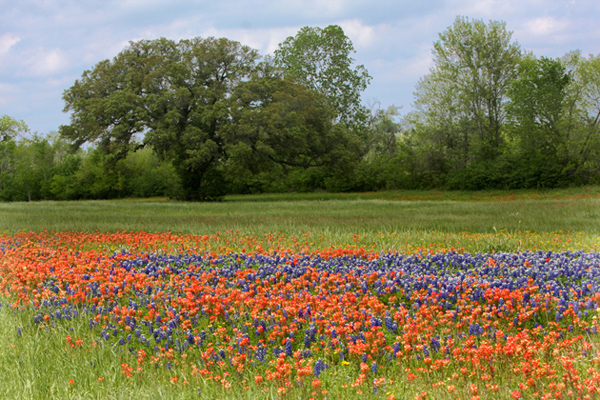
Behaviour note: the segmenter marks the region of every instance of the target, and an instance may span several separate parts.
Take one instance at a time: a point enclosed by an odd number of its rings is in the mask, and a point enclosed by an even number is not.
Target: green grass
[[[329,194],[233,196],[216,203],[191,203],[163,200],[120,200],[61,202],[0,203],[0,231],[11,233],[22,231],[105,231],[142,230],[150,232],[170,231],[183,233],[206,234],[217,231],[238,230],[248,233],[261,233],[279,231],[287,234],[330,231],[359,233],[364,232],[399,232],[409,230],[455,232],[493,233],[501,230],[541,232],[570,231],[600,232],[600,189],[596,189],[597,195],[593,197],[571,198],[546,195],[542,198],[521,196],[509,201],[488,200],[478,201],[464,201],[482,193],[463,194],[463,199],[455,198],[456,194],[449,192],[434,200],[393,200],[393,196],[402,197],[408,194],[387,192],[378,194],[334,195]],[[489,198],[502,196],[501,192]]]
[[[276,194],[228,197],[221,203],[189,203],[161,199],[15,203],[0,203],[0,232],[11,234],[21,231],[56,231],[113,232],[117,231],[176,232],[186,234],[212,234],[231,231],[258,238],[276,231],[288,238],[310,236],[305,243],[311,247],[347,247],[353,245],[376,251],[394,250],[407,252],[421,247],[433,249],[461,247],[468,251],[515,251],[523,249],[578,249],[595,250],[600,243],[600,187],[590,187],[569,190],[505,192],[501,191],[479,192],[390,192],[351,194],[314,193],[308,194]]]
[[[125,359],[136,368],[136,358],[121,347],[105,345],[91,334],[85,318],[76,319],[74,325],[58,324],[54,327],[41,328],[37,325],[32,325],[33,316],[31,311],[14,311],[5,305],[0,308],[0,377],[2,381],[0,388],[0,399],[38,400],[57,399],[63,400],[172,399],[214,399],[215,391],[207,394],[202,385],[185,386],[179,385],[179,391],[169,381],[171,376],[168,370],[162,366],[150,372],[151,380],[128,379],[123,374],[120,366],[114,359]],[[239,397],[231,392],[224,398],[265,398],[263,394],[240,390],[238,394],[243,393],[245,397]],[[64,340],[70,334],[74,340],[81,338],[83,345],[73,348]],[[20,327],[22,334],[17,334]]]

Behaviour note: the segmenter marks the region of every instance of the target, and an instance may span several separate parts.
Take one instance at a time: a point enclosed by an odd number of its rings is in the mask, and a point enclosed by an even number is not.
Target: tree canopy
[[[111,61],[106,60],[96,65],[92,71],[86,71],[81,79],[65,92],[65,111],[71,111],[71,125],[61,126],[61,134],[77,144],[96,141],[103,150],[119,159],[124,157],[138,134],[143,134],[142,143],[151,146],[162,157],[171,159],[179,172],[185,188],[184,198],[200,200],[218,198],[224,194],[218,162],[224,155],[221,129],[228,119],[226,100],[239,82],[248,77],[259,57],[255,50],[224,38],[216,38],[182,40],[177,43],[163,38],[157,40],[133,42]]]
[[[178,172],[183,188],[183,198],[191,200],[208,200],[221,198],[227,190],[226,181],[238,179],[231,172],[241,165],[258,173],[267,166],[257,167],[259,160],[274,164],[283,176],[289,175],[293,169],[307,170],[316,168],[326,175],[348,169],[357,160],[352,151],[357,147],[347,131],[341,127],[334,127],[335,109],[326,95],[291,79],[284,79],[275,66],[267,62],[259,63],[260,56],[255,50],[224,38],[198,38],[176,42],[162,38],[158,40],[133,42],[113,59],[100,62],[64,93],[65,111],[71,111],[71,123],[60,128],[61,135],[78,146],[86,142],[94,143],[107,155],[106,166],[113,165],[134,149],[149,145],[163,160],[170,160]],[[336,83],[330,82],[328,86],[329,95],[334,92]],[[342,167],[341,160],[349,161]],[[346,37],[346,45],[352,47]]]
[[[465,159],[465,152],[480,158],[492,159],[497,156],[502,145],[502,125],[505,119],[506,112],[505,108],[506,92],[510,83],[517,75],[517,66],[521,56],[520,46],[512,40],[512,33],[506,30],[506,23],[494,21],[487,24],[481,20],[472,20],[462,17],[457,17],[453,25],[439,35],[440,39],[434,43],[433,51],[434,59],[434,66],[428,75],[419,81],[415,95],[415,103],[423,118],[436,130],[445,131],[446,139],[451,146],[462,147],[463,159],[458,162],[464,165],[469,163],[470,159]],[[434,121],[439,118],[440,122],[436,128]]]
[[[364,113],[360,99],[361,93],[366,89],[372,78],[364,66],[360,65],[353,67],[354,60],[351,56],[355,51],[352,43],[339,26],[331,25],[323,29],[316,27],[304,27],[293,37],[289,37],[281,43],[276,51],[274,60],[275,64],[283,69],[285,75],[293,79],[297,82],[324,95],[336,113],[340,121],[347,123],[353,122]]]
[[[16,139],[19,134],[25,133],[29,131],[29,129],[24,121],[18,121],[7,115],[3,115],[0,119],[0,140],[3,142],[7,142]]]

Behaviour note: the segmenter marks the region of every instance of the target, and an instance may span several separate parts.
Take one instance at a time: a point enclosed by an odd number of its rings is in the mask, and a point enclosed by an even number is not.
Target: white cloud
[[[14,90],[14,85],[7,84],[3,83],[0,82],[0,106],[6,104],[7,104],[13,100],[13,96],[11,94]]]
[[[515,11],[516,6],[513,2],[504,0],[453,0],[448,2],[448,8],[446,11],[452,10],[451,13],[455,15],[467,16],[474,19],[493,20],[499,20],[504,19],[508,15]],[[518,0],[522,2],[527,0]]]
[[[60,77],[50,77],[44,81],[44,85],[49,88],[63,88],[72,84],[75,79],[78,79],[68,75]]]
[[[134,9],[132,10],[142,9],[149,6],[155,5],[159,5],[161,1],[155,0],[156,1],[146,0],[125,0],[120,2],[120,7],[124,9]]]
[[[541,16],[536,18],[526,19],[516,28],[513,38],[519,41],[525,49],[532,51],[537,55],[551,56],[553,57],[560,56],[583,45],[588,41],[586,31],[593,36],[597,36],[599,31],[594,32],[584,25],[584,22],[580,23],[575,23],[572,17],[563,17],[559,19],[555,17],[545,16]]]
[[[308,10],[312,10],[313,15],[327,15],[327,16],[339,14],[344,9],[345,5],[343,0],[330,0],[326,1],[320,0],[314,0],[305,8]]]
[[[377,38],[376,32],[373,26],[364,25],[361,20],[357,19],[352,19],[339,22],[338,25],[341,26],[345,33],[352,41],[355,47],[368,47],[374,44],[374,43]]]
[[[325,1],[321,0],[304,0],[300,1],[280,1],[274,4],[268,4],[272,11],[274,11],[281,15],[286,15],[288,19],[293,16],[300,16],[306,19],[323,18],[334,18],[344,11],[346,7],[343,0],[329,0]]]
[[[548,36],[550,35],[555,36],[564,32],[568,26],[568,23],[555,19],[557,18],[551,17],[546,16],[544,17],[540,17],[530,20],[525,23],[525,28],[528,33],[537,36]]]
[[[32,92],[23,93],[23,85],[18,83],[17,84],[0,82],[0,106],[3,108],[0,111],[0,116],[4,114],[8,115],[11,117],[19,120],[23,118],[19,111],[28,106],[32,108],[32,102],[23,102],[23,97],[28,97]]]
[[[106,59],[111,59],[128,46],[130,40],[134,41],[138,39],[134,38],[125,40],[121,39],[117,39],[108,35],[99,34],[93,37],[76,52],[71,52],[71,58],[76,65],[81,65],[87,70],[97,63]]]
[[[400,74],[411,80],[417,80],[421,77],[429,73],[429,71],[434,65],[433,56],[431,50],[432,49],[431,45],[420,45],[417,53],[405,61],[398,72]]]
[[[19,37],[13,34],[9,33],[0,36],[0,55],[4,55],[8,53],[13,46],[20,41]]]
[[[51,75],[63,71],[69,66],[68,59],[62,51],[58,49],[54,49],[48,50],[43,48],[39,48],[27,53],[21,61],[25,68],[25,72],[33,76],[40,76]]]
[[[402,56],[394,59],[376,59],[371,64],[371,69],[373,73],[377,74],[378,78],[388,83],[404,85],[414,85],[418,79],[429,73],[430,69],[434,66],[433,59],[431,52],[431,46],[427,45],[420,45],[417,52],[411,55]]]
[[[300,27],[289,28],[288,26],[283,28],[277,28],[253,30],[240,30],[234,37],[240,42],[258,50],[262,55],[273,54],[278,47],[280,43],[284,41],[287,37],[295,35],[300,28]]]

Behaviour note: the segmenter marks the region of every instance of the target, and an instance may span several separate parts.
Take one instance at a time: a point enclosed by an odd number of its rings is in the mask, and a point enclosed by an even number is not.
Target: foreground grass
[[[215,399],[216,395],[223,399],[241,399],[276,398],[253,390],[238,391],[233,394],[229,391],[207,393],[203,385],[175,385],[169,381],[174,373],[163,367],[157,368],[141,379],[129,379],[123,375],[120,363],[115,360],[128,360],[131,365],[135,365],[135,357],[123,353],[123,348],[98,343],[98,338],[94,336],[87,326],[87,320],[81,319],[68,324],[57,324],[53,327],[42,327],[33,324],[33,311],[18,312],[4,305],[0,310],[0,377],[2,381],[0,392],[0,399],[41,400],[72,400],[189,399]],[[82,340],[83,345],[72,348],[64,339],[69,336]]]
[[[264,255],[219,257],[201,260],[188,255],[153,257],[120,252],[108,257],[102,247],[95,250],[76,250],[80,243],[97,236],[84,237],[23,234],[1,242],[5,257],[0,263],[2,302],[0,314],[0,398],[39,399],[245,399],[258,398],[287,399],[329,398],[392,399],[424,399],[421,391],[436,399],[471,399],[526,398],[594,398],[600,391],[599,305],[597,255],[536,253],[463,256],[454,253],[404,258],[399,256],[365,257],[360,251],[342,259],[288,255],[268,257]],[[161,241],[179,243],[181,238],[163,234],[158,241],[147,240],[153,254]],[[316,366],[322,359],[330,366],[317,375]],[[115,237],[108,235],[97,239],[111,245]],[[143,233],[120,235],[138,241]],[[194,336],[192,346],[180,346]],[[261,357],[258,348],[267,348]]]
[[[526,250],[562,251],[573,250],[597,251],[600,246],[600,187],[542,192],[488,192],[484,193],[400,192],[357,194],[326,194],[233,196],[220,203],[187,203],[162,200],[139,200],[20,203],[0,204],[0,230],[8,237],[25,240],[29,232],[39,232],[65,256],[92,250],[104,255],[123,250],[137,252],[153,251],[177,253],[271,253],[283,250],[299,253],[336,254],[336,249],[364,250],[363,254],[393,251],[404,253],[433,253],[453,251],[475,253],[514,252]],[[278,385],[254,385],[254,374],[233,379],[233,388],[226,389],[197,377],[190,379],[188,367],[173,365],[171,370],[164,360],[159,366],[127,379],[120,362],[136,367],[136,356],[120,346],[99,341],[97,331],[89,330],[89,317],[47,324],[32,323],[37,311],[31,306],[11,308],[15,296],[9,298],[6,291],[0,298],[0,399],[253,399],[358,398],[357,389],[342,388],[339,382],[353,382],[358,374],[358,362],[349,366],[337,365],[321,377],[322,388],[310,388],[287,397],[278,392]],[[435,399],[476,398],[469,388],[470,383],[479,384],[479,399],[509,398],[519,388],[513,364],[499,362],[492,381],[500,386],[496,392],[486,392],[480,377],[463,377],[459,369],[411,377],[420,363],[408,364],[410,372],[396,365],[387,371],[396,378],[374,393],[371,381],[359,398],[386,399],[393,393],[396,399],[414,399],[423,388]],[[576,370],[585,371],[590,365],[591,356],[572,358]],[[69,248],[60,248],[61,232],[84,232],[69,238]],[[584,335],[596,355],[600,345],[596,337]],[[566,355],[564,350],[547,357],[546,363]],[[82,341],[74,348],[64,339],[68,336]],[[144,231],[158,233],[129,235],[123,231]],[[31,260],[43,266],[46,258],[35,257]],[[557,375],[571,372],[567,367],[556,371]],[[570,352],[583,354],[576,343]],[[46,231],[57,232],[55,241]],[[568,387],[559,394],[568,397]],[[171,382],[173,375],[181,379],[177,382]],[[102,232],[115,232],[104,237]],[[555,380],[560,389],[560,377]]]

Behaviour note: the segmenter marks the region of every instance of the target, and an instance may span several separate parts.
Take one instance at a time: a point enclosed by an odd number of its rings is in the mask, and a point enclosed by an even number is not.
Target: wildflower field
[[[421,230],[407,225],[398,230],[374,231],[358,226],[335,232],[286,231],[284,223],[258,233],[229,230],[198,233],[182,233],[165,230],[93,231],[89,229],[47,230],[42,227],[0,234],[0,398],[41,399],[467,399],[600,399],[600,233],[596,227],[599,199],[568,198],[566,215],[581,215],[591,224],[583,231],[518,230],[500,225],[478,231],[450,231]],[[560,225],[549,212],[559,199],[524,199],[519,209],[541,209],[550,224]],[[6,225],[25,208],[35,214],[35,205],[0,206],[0,215]],[[481,200],[496,210],[498,199]]]

